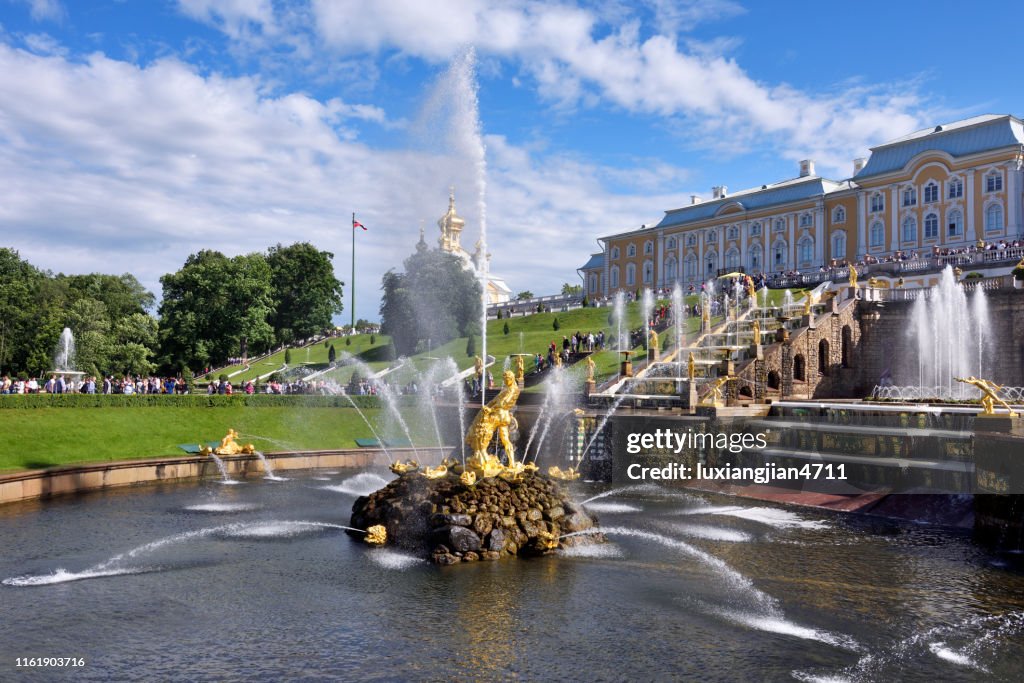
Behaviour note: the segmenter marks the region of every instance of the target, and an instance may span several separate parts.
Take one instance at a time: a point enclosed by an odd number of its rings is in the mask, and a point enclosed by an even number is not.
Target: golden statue
[[[474,369],[476,375],[482,377],[484,370],[484,364],[482,358],[479,356],[474,356]]]
[[[997,403],[1001,406],[1006,408],[1010,417],[1018,417],[1017,413],[1013,411],[1011,406],[998,396],[996,392],[1003,387],[989,380],[972,377],[963,378],[953,377],[958,382],[969,384],[974,386],[981,390],[983,394],[981,401],[984,415],[995,415],[994,407]]]
[[[436,467],[426,467],[421,474],[428,479],[438,479],[446,476],[448,472],[448,467],[443,464]]]
[[[388,468],[395,474],[400,475],[418,470],[420,465],[416,460],[409,460],[403,463],[399,461],[393,462]]]
[[[710,393],[701,401],[701,405],[710,406],[718,406],[723,397],[723,393],[722,388],[727,382],[736,379],[731,376],[726,376],[715,379],[710,385]]]
[[[709,302],[704,302],[706,303],[702,303],[701,309],[701,313],[702,325],[706,328],[710,328],[710,307]]]
[[[561,367],[563,363],[560,351],[553,354],[553,361],[555,367]]]
[[[745,280],[747,292],[751,300],[756,302],[756,291],[753,280],[749,275],[745,276]]]
[[[754,320],[752,324],[753,336],[753,345],[761,345],[761,331],[759,321]]]
[[[460,482],[464,485],[468,487],[474,486],[477,480],[476,473],[471,471],[464,471],[460,476]]]
[[[514,449],[509,437],[509,429],[515,422],[511,412],[519,396],[520,391],[514,375],[511,371],[505,371],[503,375],[504,385],[500,392],[486,405],[481,408],[467,432],[466,442],[474,451],[467,464],[467,469],[475,470],[482,477],[495,476],[507,470],[519,474],[525,467],[520,463],[516,463]],[[504,448],[508,461],[508,467],[503,466],[497,457],[489,454],[487,450],[494,436],[495,430]]]
[[[236,441],[239,435],[234,429],[229,429],[228,433],[221,441],[219,445],[211,449],[208,445],[200,448],[200,455],[211,455],[209,454],[224,455],[251,454],[255,452],[255,448],[253,444],[240,445]]]
[[[849,278],[850,286],[856,290],[858,287],[858,273],[854,265],[852,263],[848,266],[849,272]]]
[[[383,545],[387,539],[387,533],[386,528],[382,525],[373,525],[367,529],[367,533],[365,540],[368,544],[375,545]]]
[[[516,355],[515,358],[516,378],[519,383],[524,381],[525,368],[524,370],[524,357],[521,355]]]
[[[811,315],[811,308],[813,301],[812,293],[808,290],[805,294],[803,308],[803,315],[807,316]]]
[[[694,380],[696,372],[696,364],[694,355],[692,351],[688,354],[687,368],[688,380],[692,383]]]
[[[594,361],[590,355],[588,355],[585,362],[586,372],[586,377],[587,381],[594,381],[595,369],[596,365]]]
[[[648,345],[649,349],[660,350],[660,343],[658,335],[655,329],[650,329],[649,334]]]
[[[548,470],[548,474],[551,478],[568,481],[578,480],[581,475],[575,468],[571,467],[564,469],[562,469],[557,466],[551,466]]]

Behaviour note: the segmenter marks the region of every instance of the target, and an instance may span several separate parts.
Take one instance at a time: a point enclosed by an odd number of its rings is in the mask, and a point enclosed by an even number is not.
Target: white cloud
[[[375,150],[360,140],[352,119],[389,123],[386,113],[371,106],[334,99],[324,103],[301,94],[269,95],[259,79],[204,75],[178,60],[164,59],[142,67],[95,54],[81,61],[35,54],[0,43],[0,185],[5,188],[0,217],[2,239],[39,267],[68,272],[132,272],[159,295],[159,275],[178,269],[188,254],[206,247],[232,254],[261,250],[276,243],[307,240],[336,254],[336,271],[348,281],[352,211],[370,230],[358,233],[358,317],[376,318],[381,274],[412,252],[423,219],[430,242],[438,237],[434,222],[445,210],[448,185],[456,184],[460,211],[467,221],[466,245],[475,242],[479,215],[471,172],[460,159],[393,146]],[[658,219],[659,207],[677,204],[676,198],[649,195],[661,176],[668,182],[683,172],[670,167],[653,168],[633,180],[645,187],[643,194],[609,192],[607,184],[624,184],[616,171],[557,156],[532,154],[496,136],[488,139],[490,161],[488,207],[493,270],[507,276],[512,287],[554,290],[586,259],[596,235]]]
[[[62,4],[59,0],[21,0],[21,3],[28,5],[32,19],[36,21],[50,21],[59,22],[63,20],[65,16],[65,10]]]

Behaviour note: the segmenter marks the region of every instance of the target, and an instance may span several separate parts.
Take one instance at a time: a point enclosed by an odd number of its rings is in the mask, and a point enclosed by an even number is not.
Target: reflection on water
[[[387,473],[339,474],[339,484],[325,490],[317,472],[270,484],[250,478],[245,486],[223,487],[214,482],[165,485],[0,507],[0,606],[0,653],[86,656],[89,666],[75,672],[83,680],[108,680],[169,671],[178,679],[288,679],[326,675],[341,679],[573,679],[602,680],[688,678],[704,680],[1019,680],[1024,646],[1024,583],[1019,556],[998,556],[976,545],[963,532],[642,487],[619,490],[579,484],[578,500],[591,498],[611,543],[567,549],[540,559],[436,567],[405,552],[365,546],[342,533],[355,497],[389,480]],[[0,662],[0,679],[9,680],[9,658]]]

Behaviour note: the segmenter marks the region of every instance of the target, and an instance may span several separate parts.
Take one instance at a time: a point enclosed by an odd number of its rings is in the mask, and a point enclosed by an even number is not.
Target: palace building
[[[461,235],[465,226],[465,220],[456,214],[454,188],[450,188],[449,205],[448,210],[437,222],[440,232],[438,243],[438,248],[443,251],[459,257],[463,262],[465,268],[478,272],[485,262],[489,266],[491,253],[484,254],[481,239],[477,241],[474,252],[470,253],[461,246]],[[497,304],[509,302],[511,298],[511,290],[503,278],[497,275],[490,273],[488,268],[486,287],[486,295],[488,304]],[[425,245],[421,228],[420,243]]]
[[[730,194],[724,185],[713,188],[711,200],[703,201],[694,194],[689,205],[669,210],[657,225],[598,238],[604,248],[580,268],[588,296],[605,296],[620,290],[672,287],[676,282],[694,285],[727,272],[773,275],[913,253],[923,255],[946,249],[966,248],[980,241],[1016,240],[1024,231],[1021,196],[1024,191],[1024,123],[1012,115],[983,115],[922,130],[872,148],[869,159],[855,159],[851,178],[833,181],[816,175],[813,160],[800,161],[798,177]]]

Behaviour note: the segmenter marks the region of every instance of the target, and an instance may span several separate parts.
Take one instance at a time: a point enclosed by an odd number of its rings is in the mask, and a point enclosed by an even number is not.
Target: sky
[[[459,214],[467,221],[462,243],[471,251],[485,221],[492,270],[516,292],[555,293],[598,248],[597,237],[657,223],[665,212],[725,184],[731,192],[797,176],[798,160],[814,159],[819,175],[842,180],[871,147],[922,128],[985,113],[1024,115],[1018,46],[1024,3],[876,2],[851,3],[625,0],[566,2],[430,0],[0,0],[0,246],[12,247],[36,266],[63,273],[133,273],[159,298],[161,275],[179,269],[189,254],[211,248],[232,256],[304,240],[333,253],[336,273],[346,284],[344,321],[349,319],[353,214],[368,230],[356,233],[356,316],[378,320],[381,276],[412,253],[421,227],[433,245],[453,185]],[[470,80],[455,78],[470,52],[475,56]]]

